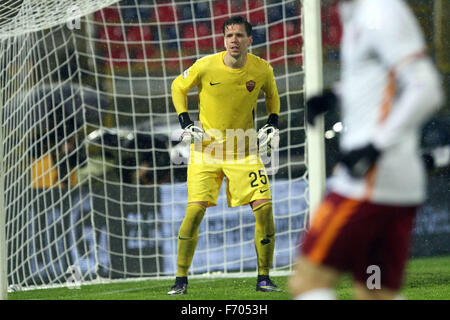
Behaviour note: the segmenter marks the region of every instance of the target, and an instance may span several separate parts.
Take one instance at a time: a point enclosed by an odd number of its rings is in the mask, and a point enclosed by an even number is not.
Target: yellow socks
[[[255,239],[254,239],[258,262],[258,275],[269,275],[269,270],[272,264],[275,245],[275,226],[273,217],[272,206],[272,202],[266,202],[253,209],[255,217],[256,222],[255,229]]]
[[[258,262],[258,275],[268,275],[272,264],[275,245],[275,227],[271,202],[266,202],[253,209],[256,222],[254,240]],[[187,205],[185,217],[180,227],[178,238],[177,269],[177,277],[187,277],[189,269],[191,265],[197,244],[199,227],[205,213],[206,208],[198,204],[195,203]]]
[[[199,227],[205,213],[206,208],[198,204],[195,203],[187,205],[185,217],[180,227],[178,241],[177,266],[177,277],[187,277],[189,268],[191,265],[197,244]]]

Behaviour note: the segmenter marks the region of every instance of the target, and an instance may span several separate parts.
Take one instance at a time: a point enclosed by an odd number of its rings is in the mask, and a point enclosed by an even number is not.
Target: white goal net
[[[9,290],[22,290],[34,287],[78,284],[100,280],[173,277],[176,271],[177,233],[183,218],[187,201],[186,186],[186,148],[178,141],[180,130],[170,91],[171,82],[197,59],[205,55],[223,50],[222,24],[230,15],[243,15],[253,24],[253,43],[251,52],[269,61],[274,69],[281,100],[280,141],[276,171],[271,177],[276,229],[276,244],[273,267],[274,271],[289,271],[297,253],[300,235],[307,225],[309,193],[304,116],[304,39],[302,2],[291,0],[197,0],[170,1],[144,0],[103,1],[57,0],[50,1],[8,0],[0,3],[0,90],[3,196],[7,281]],[[254,220],[250,207],[228,208],[225,190],[222,186],[217,206],[209,208],[201,224],[198,245],[190,271],[191,275],[233,275],[256,271],[257,261],[253,240]],[[258,129],[267,121],[263,97],[259,98],[255,124]],[[191,118],[198,119],[197,96],[194,89],[188,96]]]

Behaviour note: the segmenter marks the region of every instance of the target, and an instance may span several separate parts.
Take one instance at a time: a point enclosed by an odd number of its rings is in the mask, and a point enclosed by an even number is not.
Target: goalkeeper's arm
[[[183,131],[181,138],[182,141],[192,143],[196,141],[202,141],[204,133],[203,129],[199,127],[194,125],[194,122],[190,119],[187,106],[187,95],[189,91],[193,86],[197,85],[197,79],[196,72],[197,68],[194,65],[183,73],[174,80],[171,86],[172,98],[173,103],[178,115],[179,122]]]
[[[263,87],[263,90],[265,94],[265,100],[267,112],[269,115],[268,119],[266,123],[258,132],[257,136],[260,150],[266,150],[269,154],[271,149],[278,148],[279,141],[278,116],[280,109],[280,100],[276,83],[272,67],[269,67],[267,76],[266,81]]]

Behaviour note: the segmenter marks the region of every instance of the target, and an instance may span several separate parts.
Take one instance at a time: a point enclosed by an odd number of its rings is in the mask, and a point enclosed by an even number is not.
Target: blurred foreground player
[[[316,116],[340,105],[344,128],[340,143],[340,162],[329,182],[329,192],[316,212],[304,239],[295,272],[289,281],[290,293],[295,300],[336,299],[334,288],[342,273],[347,272],[353,275],[356,299],[395,299],[399,297],[416,210],[425,200],[425,173],[418,147],[421,126],[439,107],[443,99],[439,76],[427,54],[423,35],[412,12],[402,0],[340,0],[339,9],[343,26],[343,37],[341,45],[341,82],[332,90],[325,90],[322,95],[311,98],[307,103],[307,121],[313,126]]]

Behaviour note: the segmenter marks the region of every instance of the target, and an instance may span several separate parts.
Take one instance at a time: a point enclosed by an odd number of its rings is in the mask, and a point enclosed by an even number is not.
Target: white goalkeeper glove
[[[278,115],[272,113],[269,117],[267,122],[258,132],[257,139],[258,137],[259,147],[260,151],[267,152],[269,155],[271,152],[271,150],[275,150],[279,148],[279,143],[280,137],[279,139],[278,119]]]
[[[189,124],[184,130],[181,136],[181,139],[183,143],[189,144],[194,143],[197,141],[202,141],[205,133],[202,128],[194,125],[195,124]]]
[[[205,133],[203,129],[201,127],[195,126],[193,122],[191,121],[187,112],[183,112],[185,113],[182,113],[178,116],[180,124],[183,130],[183,132],[181,135],[180,139],[183,143],[190,144],[195,142],[196,141],[202,141],[204,137]]]

